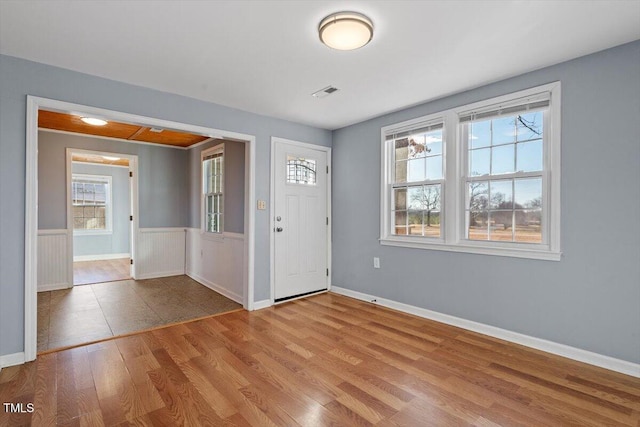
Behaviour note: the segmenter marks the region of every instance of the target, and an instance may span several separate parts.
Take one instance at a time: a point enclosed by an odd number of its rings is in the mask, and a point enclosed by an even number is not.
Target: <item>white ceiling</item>
[[[640,0],[618,1],[505,1],[125,1],[0,1],[0,53],[208,101],[248,111],[330,129],[343,127],[372,117],[628,42],[640,38]],[[332,50],[318,42],[317,25],[328,14],[343,10],[357,11],[371,17],[375,27],[373,41],[362,49],[346,52]],[[322,99],[313,98],[310,94],[329,85],[337,86],[341,91]]]

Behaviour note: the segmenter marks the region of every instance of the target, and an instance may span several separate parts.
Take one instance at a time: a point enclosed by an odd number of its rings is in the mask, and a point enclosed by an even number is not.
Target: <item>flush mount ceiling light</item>
[[[318,29],[320,39],[323,43],[331,48],[339,50],[353,50],[365,46],[372,39],[373,33],[373,25],[370,19],[363,15],[355,12],[338,12],[325,17],[321,22]]]
[[[81,117],[81,121],[88,124],[95,126],[103,126],[109,123],[105,120],[97,118],[89,117]]]
[[[121,159],[119,157],[109,156],[102,156],[103,159],[110,161],[116,161]]]

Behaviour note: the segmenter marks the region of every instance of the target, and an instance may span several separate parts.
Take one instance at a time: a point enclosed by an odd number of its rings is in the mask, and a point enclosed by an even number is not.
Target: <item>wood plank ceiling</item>
[[[82,121],[80,116],[64,113],[43,110],[39,110],[38,123],[39,128],[46,129],[122,139],[139,142],[143,142],[180,147],[185,148],[203,141],[209,139],[207,136],[193,134],[166,129],[152,128],[133,124],[110,121],[105,126],[95,126],[87,124]]]

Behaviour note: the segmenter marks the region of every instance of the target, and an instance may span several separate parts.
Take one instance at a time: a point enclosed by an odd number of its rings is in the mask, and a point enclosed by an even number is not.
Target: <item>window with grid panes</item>
[[[550,260],[560,260],[560,82],[550,84],[466,105],[382,128],[381,232],[379,241],[384,245]]]
[[[87,233],[98,232],[107,232],[111,230],[111,176],[105,176],[78,174],[72,174],[71,190],[73,225],[74,231]]]
[[[391,229],[391,234],[441,238],[441,215],[442,207],[441,200],[444,181],[443,170],[443,124],[438,122],[433,124],[391,134],[386,138],[393,147],[393,165],[392,182],[389,188],[393,202],[393,223]]]
[[[224,197],[224,147],[219,145],[211,149],[206,150],[202,152],[203,206],[203,231],[210,233],[223,233]]]

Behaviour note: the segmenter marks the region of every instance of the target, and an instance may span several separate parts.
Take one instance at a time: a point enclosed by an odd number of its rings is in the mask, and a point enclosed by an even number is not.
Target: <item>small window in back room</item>
[[[82,174],[72,174],[72,189],[73,229],[85,233],[102,232],[109,232],[111,229],[111,176],[86,175]]]

